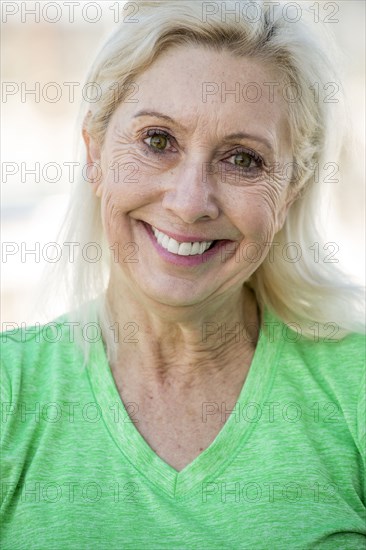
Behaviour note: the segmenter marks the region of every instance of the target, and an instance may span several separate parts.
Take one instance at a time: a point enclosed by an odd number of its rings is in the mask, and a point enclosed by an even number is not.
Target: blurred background
[[[62,222],[72,184],[72,163],[78,160],[75,156],[76,123],[82,88],[89,68],[102,44],[123,18],[134,19],[134,3],[116,2],[52,2],[2,2],[1,64],[2,84],[1,115],[1,150],[2,172],[1,211],[2,256],[1,269],[1,323],[25,323],[46,322],[50,320],[34,310],[33,300],[42,271],[47,263],[41,255],[45,244],[56,240],[57,232]],[[350,185],[335,185],[328,239],[339,244],[339,251],[336,256],[354,278],[365,281],[365,234],[364,230],[365,178],[364,149],[365,121],[365,3],[361,0],[346,0],[339,2],[312,2],[319,10],[320,16],[330,14],[329,5],[339,7],[339,11],[332,17],[339,20],[331,25],[345,58],[345,86],[356,139],[351,147],[360,147],[351,175]],[[55,296],[55,314],[63,313],[62,305]]]

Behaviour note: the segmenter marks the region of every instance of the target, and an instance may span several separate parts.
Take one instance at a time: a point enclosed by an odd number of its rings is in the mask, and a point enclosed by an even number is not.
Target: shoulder
[[[366,365],[365,361],[366,341],[366,337],[364,334],[350,333],[338,340],[325,337],[319,337],[316,335],[312,338],[301,338],[297,344],[297,351],[311,367],[312,372],[316,372],[335,381],[339,380],[344,385],[352,385],[357,390],[365,375]]]
[[[287,331],[281,322],[280,339],[282,343],[280,361],[284,384],[296,387],[299,394],[310,403],[315,403],[324,408],[324,413],[331,417],[333,413],[344,421],[354,440],[360,452],[361,456],[365,456],[366,444],[366,404],[365,400],[366,390],[366,335],[357,333],[349,333],[341,339],[335,340],[325,337],[306,338],[302,336],[298,338],[295,332]]]
[[[48,386],[54,382],[55,378],[66,374],[69,366],[81,363],[81,350],[77,343],[77,334],[75,324],[67,320],[67,316],[62,316],[49,323],[30,326],[15,327],[0,334],[1,360],[1,384],[2,400],[13,401],[25,392],[34,392],[40,388],[46,391]]]
[[[62,316],[48,323],[44,324],[37,323],[31,326],[27,326],[15,327],[10,330],[1,333],[0,337],[1,355],[3,364],[9,361],[18,363],[21,362],[30,365],[38,360],[40,356],[55,355],[66,349],[75,342],[75,323],[68,321],[66,316]]]
[[[336,323],[328,323],[321,326],[319,322],[307,323],[307,335],[299,323],[286,323],[267,309],[265,317],[265,336],[268,342],[277,342],[281,349],[281,355],[282,361],[287,361],[293,365],[304,365],[308,373],[315,377],[324,378],[338,382],[347,383],[355,389],[359,389],[360,382],[364,379],[366,367],[365,359],[366,351],[366,335],[354,332],[348,332],[342,338],[342,332]]]
[[[356,333],[350,333],[341,339],[333,341],[319,338],[319,340],[303,339],[298,343],[297,353],[303,360],[309,373],[317,385],[335,402],[342,408],[345,417],[356,414],[355,407],[358,409],[357,413],[365,417],[365,410],[363,405],[366,391],[366,335]]]

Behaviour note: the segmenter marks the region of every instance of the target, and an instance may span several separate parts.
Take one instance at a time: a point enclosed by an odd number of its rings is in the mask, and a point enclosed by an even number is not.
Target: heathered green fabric
[[[81,356],[66,325],[60,320],[57,328],[40,331],[38,335],[22,331],[3,334],[2,415],[2,511],[2,550],[28,549],[87,550],[224,549],[267,550],[308,549],[357,550],[366,548],[365,484],[365,337],[353,333],[338,343],[301,339],[295,342],[296,335],[267,311],[253,360],[235,408],[213,443],[179,473],[158,457],[141,436],[132,421],[137,404],[128,405],[129,417],[116,389],[101,339],[92,345],[92,354],[87,368],[82,368]],[[204,404],[207,414],[225,410],[225,403]]]

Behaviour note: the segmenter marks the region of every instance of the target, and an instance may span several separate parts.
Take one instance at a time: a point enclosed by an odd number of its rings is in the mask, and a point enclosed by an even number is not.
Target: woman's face
[[[119,105],[110,119],[100,159],[96,148],[89,147],[89,160],[101,161],[103,177],[100,188],[103,223],[112,252],[111,283],[117,285],[126,284],[136,292],[157,302],[177,306],[195,305],[238,290],[263,261],[275,234],[282,226],[290,203],[289,186],[291,175],[284,166],[292,160],[286,104],[277,75],[262,63],[254,60],[236,57],[226,52],[217,53],[202,47],[179,46],[166,52],[136,80],[134,88],[137,92]]]

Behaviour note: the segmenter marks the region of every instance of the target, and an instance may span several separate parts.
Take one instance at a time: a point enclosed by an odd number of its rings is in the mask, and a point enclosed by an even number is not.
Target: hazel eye
[[[163,151],[169,146],[170,142],[168,135],[156,131],[152,131],[148,133],[149,137],[145,140],[144,140],[147,145],[153,150],[157,151],[158,152]]]
[[[240,152],[233,155],[234,160],[234,164],[240,167],[245,168],[250,168],[252,163],[253,163],[258,166],[258,162],[256,162],[256,160],[253,156],[246,152]]]

